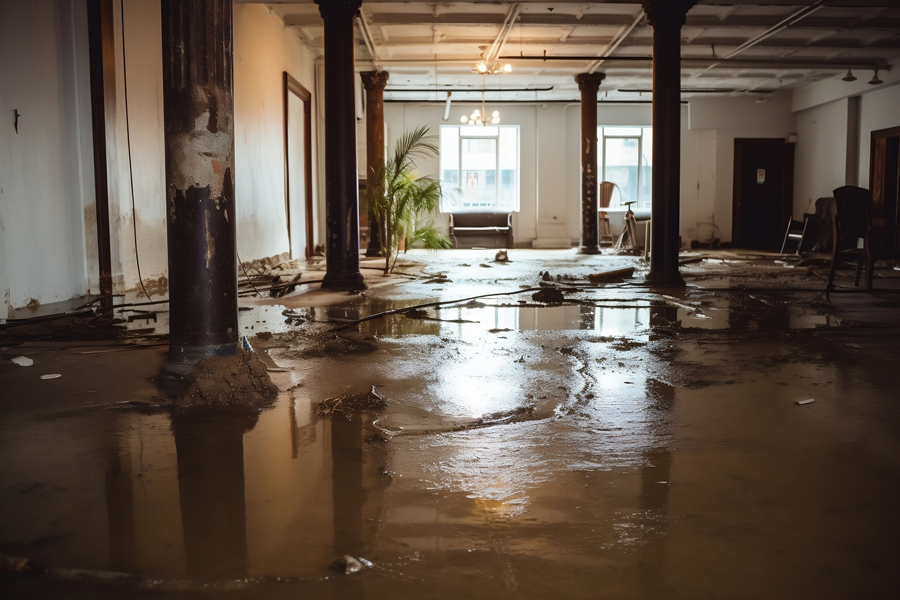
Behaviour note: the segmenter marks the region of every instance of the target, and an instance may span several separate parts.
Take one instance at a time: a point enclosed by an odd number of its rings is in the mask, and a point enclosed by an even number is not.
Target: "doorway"
[[[308,258],[312,253],[313,233],[311,158],[311,93],[285,71],[284,75],[284,130],[285,162],[285,196],[290,258]]]
[[[872,193],[873,225],[892,228],[900,222],[900,201],[898,201],[898,191],[900,191],[900,127],[876,130],[871,133],[870,168],[870,185]]]
[[[792,213],[793,193],[794,144],[779,138],[735,138],[734,161],[733,214],[732,237],[734,246],[758,250],[777,250],[781,246],[785,226]]]

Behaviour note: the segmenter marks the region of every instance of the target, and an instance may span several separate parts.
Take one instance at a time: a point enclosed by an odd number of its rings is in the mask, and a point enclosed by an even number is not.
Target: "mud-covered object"
[[[349,416],[355,413],[367,412],[371,413],[383,410],[387,407],[387,401],[376,390],[373,385],[369,392],[356,394],[348,391],[340,396],[328,398],[316,405],[316,411],[318,415],[332,417],[338,414]]]
[[[565,299],[563,293],[559,289],[549,287],[540,290],[532,295],[532,299],[537,302],[552,304],[553,303],[562,303]]]
[[[175,405],[180,409],[210,408],[243,411],[257,411],[272,405],[277,397],[278,389],[272,382],[265,365],[254,353],[240,350],[231,356],[206,358],[198,363],[189,377],[189,386],[176,398]]]

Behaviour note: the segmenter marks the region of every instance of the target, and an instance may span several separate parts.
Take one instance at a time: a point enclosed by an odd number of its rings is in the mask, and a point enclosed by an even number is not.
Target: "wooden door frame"
[[[289,110],[288,105],[290,92],[296,94],[304,103],[304,150],[305,196],[304,203],[306,215],[306,239],[305,258],[311,257],[313,250],[313,244],[312,163],[311,158],[312,151],[311,128],[311,93],[285,70],[283,74],[283,128],[285,199],[287,225],[290,257],[294,259],[291,236],[291,218],[290,195],[289,166]]]
[[[872,131],[870,137],[869,172],[869,188],[872,192],[872,198],[873,204],[877,202],[876,197],[879,192],[883,194],[883,188],[876,186],[875,178],[876,168],[876,141],[880,139],[886,139],[896,137],[900,137],[900,126]],[[900,223],[900,201],[898,201],[897,208],[897,213],[894,217],[896,222]],[[900,190],[900,182],[898,182],[898,190]]]
[[[114,143],[106,133],[115,129],[116,111],[115,97],[116,93],[116,75],[113,10],[112,0],[89,0],[86,5],[88,29],[91,110],[91,126],[93,157],[93,169],[95,189],[95,211],[97,231],[99,283],[99,291],[102,309],[111,308],[113,291],[109,199],[109,177],[108,173],[109,155],[115,152]]]
[[[795,144],[787,142],[784,138],[734,138],[733,176],[732,229],[732,246],[739,247],[745,242],[741,238],[741,207],[743,200],[743,182],[741,170],[744,148],[750,146],[777,144],[782,144],[783,170],[782,200],[781,221],[785,224],[787,219],[793,215],[793,189]]]

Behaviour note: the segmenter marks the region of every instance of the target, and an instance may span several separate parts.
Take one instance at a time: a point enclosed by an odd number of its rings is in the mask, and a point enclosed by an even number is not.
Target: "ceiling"
[[[361,70],[375,67],[391,72],[385,100],[442,101],[450,89],[454,100],[481,100],[482,86],[488,89],[487,99],[495,101],[574,101],[580,96],[572,75],[594,70],[607,74],[600,91],[602,101],[650,100],[652,32],[639,2],[393,2],[363,1],[356,29],[356,61]],[[701,0],[690,11],[682,31],[682,84],[684,97],[713,94],[765,94],[782,89],[792,89],[845,72],[851,65],[857,77],[868,81],[877,67],[883,75],[900,55],[900,0]],[[313,0],[267,3],[272,13],[318,56],[323,55],[323,24]],[[512,70],[509,74],[482,75],[473,70],[481,59],[499,68],[509,62]]]

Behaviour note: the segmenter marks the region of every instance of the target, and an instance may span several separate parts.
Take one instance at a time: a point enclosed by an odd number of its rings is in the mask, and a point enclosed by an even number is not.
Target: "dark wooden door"
[[[900,127],[896,127],[872,132],[870,159],[870,184],[873,202],[873,225],[885,227],[893,227],[900,222],[900,169]]]
[[[782,139],[735,139],[734,201],[733,206],[733,241],[736,246],[759,250],[778,250],[781,246],[787,222],[792,210],[793,170],[793,144],[788,144]]]

